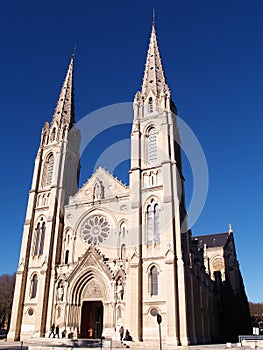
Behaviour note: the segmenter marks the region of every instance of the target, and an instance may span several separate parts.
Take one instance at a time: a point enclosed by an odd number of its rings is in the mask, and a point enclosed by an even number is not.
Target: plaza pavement
[[[24,342],[22,343],[17,341],[15,342],[4,340],[0,340],[0,349],[3,350],[63,350],[80,349],[84,350],[88,349],[99,350],[117,350],[129,348],[139,350],[160,350],[159,344],[154,345],[150,347],[144,347],[143,344],[128,342],[126,344],[122,344],[118,341],[113,341],[111,349],[110,343],[106,341],[101,348],[99,343],[94,342],[86,345],[88,347],[80,347],[77,343],[72,346],[66,346],[57,339],[57,341],[47,342],[45,345],[36,343],[32,344],[29,342]],[[162,350],[170,350],[174,349],[183,350],[215,350],[230,349],[230,343],[226,344],[220,344],[198,345],[193,345],[186,347],[167,347],[163,345]],[[257,347],[257,345],[252,343],[250,345],[242,346],[242,348],[239,344],[233,343],[231,345],[231,349],[236,349],[243,350],[254,349],[263,350],[263,346]]]

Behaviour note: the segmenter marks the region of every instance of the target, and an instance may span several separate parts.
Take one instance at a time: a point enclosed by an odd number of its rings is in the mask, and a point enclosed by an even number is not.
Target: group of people
[[[55,324],[53,323],[50,330],[49,338],[50,338],[52,334],[54,339],[57,335],[57,338],[59,338],[59,326],[58,324],[55,328]]]
[[[132,341],[132,338],[127,328],[124,336],[124,328],[122,325],[119,329],[120,339],[120,341]],[[49,339],[53,334],[53,338],[58,337],[56,338],[60,338],[59,335],[59,325],[55,326],[55,324],[53,323],[50,329]],[[66,334],[65,333],[65,329],[62,333],[62,338],[64,338]]]
[[[129,331],[127,330],[129,329],[126,329],[125,336],[124,335],[124,329],[122,325],[119,329],[120,337],[120,341],[132,341],[132,338]]]

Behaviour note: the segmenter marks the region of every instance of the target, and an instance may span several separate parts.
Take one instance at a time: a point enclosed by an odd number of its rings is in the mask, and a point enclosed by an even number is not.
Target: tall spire
[[[168,90],[168,87],[166,83],[166,80],[162,64],[159,50],[157,40],[155,28],[155,15],[153,11],[153,17],[152,30],[150,40],[147,57],[146,61],[146,65],[144,75],[142,89],[142,95],[147,96],[151,90],[156,97],[160,97],[162,89]]]
[[[59,127],[62,124],[68,123],[70,127],[74,124],[74,100],[73,77],[74,60],[75,52],[75,48],[70,61],[70,62],[66,76],[62,87],[60,93],[54,113],[53,117],[53,121],[57,121],[59,123]]]

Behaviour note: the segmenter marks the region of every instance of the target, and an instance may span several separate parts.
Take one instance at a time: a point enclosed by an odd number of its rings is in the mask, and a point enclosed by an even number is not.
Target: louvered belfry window
[[[151,165],[152,164],[157,162],[157,135],[156,128],[152,127],[149,131],[148,138],[148,161]]]
[[[52,153],[47,160],[47,167],[46,182],[46,186],[47,186],[51,185],[52,181],[53,170],[54,166],[54,156]]]

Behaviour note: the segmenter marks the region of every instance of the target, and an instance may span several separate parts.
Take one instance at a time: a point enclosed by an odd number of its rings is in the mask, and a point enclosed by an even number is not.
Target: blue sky
[[[77,120],[96,109],[116,103],[132,101],[136,91],[140,89],[151,27],[152,7],[156,10],[157,34],[163,63],[168,83],[181,118],[190,126],[200,142],[205,153],[209,171],[209,192],[203,212],[193,228],[195,235],[226,231],[230,222],[233,226],[239,261],[249,301],[263,302],[263,285],[261,256],[263,243],[262,227],[263,167],[262,163],[263,23],[263,2],[259,0],[247,1],[239,0],[137,1],[49,1],[16,1],[0,3],[1,56],[1,109],[2,133],[0,141],[2,151],[1,190],[2,196],[0,274],[16,271],[22,235],[22,231],[35,156],[39,145],[41,128],[46,120],[50,121],[73,48],[77,44],[77,52],[75,64],[75,103]],[[187,200],[191,198],[191,173],[186,162],[185,169]],[[89,175],[88,167],[85,161],[82,165],[81,182],[85,181]]]

